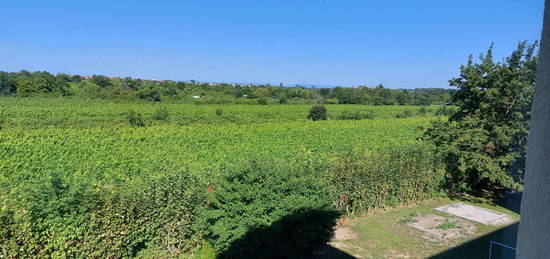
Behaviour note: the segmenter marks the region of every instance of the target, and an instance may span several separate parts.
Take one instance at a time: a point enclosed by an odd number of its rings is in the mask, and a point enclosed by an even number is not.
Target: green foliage
[[[420,116],[424,116],[428,115],[431,111],[432,110],[424,106],[422,106],[417,112],[418,115]]]
[[[104,88],[112,85],[110,78],[100,75],[93,75],[91,79],[89,79],[90,82],[100,87]]]
[[[327,112],[327,110],[324,105],[318,105],[311,107],[307,118],[313,120],[313,121],[326,120],[328,119]]]
[[[169,112],[167,108],[163,106],[160,106],[156,108],[152,116],[152,119],[155,120],[164,120],[168,119],[169,115]]]
[[[221,108],[216,108],[215,113],[215,115],[219,117],[223,115],[223,109]]]
[[[211,224],[206,231],[206,237],[212,244],[217,251],[227,258],[256,258],[260,255],[267,255],[271,258],[295,258],[292,254],[301,257],[305,255],[311,255],[312,251],[330,240],[332,228],[335,224],[337,213],[332,210],[331,205],[333,201],[316,168],[309,165],[298,162],[279,161],[260,157],[245,164],[229,169],[222,174],[222,179],[214,187],[209,199],[209,205],[205,212],[204,220]],[[309,211],[323,211],[326,218],[322,218],[322,223],[312,218]]]
[[[414,114],[411,109],[407,109],[405,110],[401,113],[396,115],[395,117],[398,118],[406,118],[413,117],[414,115]]]
[[[58,173],[52,173],[37,177],[26,184],[25,189],[17,189],[13,196],[4,196],[0,212],[0,221],[3,227],[0,233],[0,256],[2,252],[8,257],[32,257],[39,255],[50,257],[127,257],[134,256],[146,249],[156,250],[161,249],[174,256],[187,252],[194,248],[198,241],[193,225],[204,201],[204,189],[197,179],[183,172],[172,172],[161,175],[147,175],[132,179],[113,181],[104,181],[89,175],[72,175],[64,176]]]
[[[402,218],[398,220],[398,223],[405,225],[406,224],[417,222],[416,216],[417,218],[418,214],[416,211],[408,214]]]
[[[4,129],[5,125],[6,123],[7,125],[7,117],[6,119],[7,115],[6,117],[3,113],[0,113],[0,130]]]
[[[259,103],[257,104],[263,105],[267,105],[268,103],[267,99],[264,97],[260,97],[257,102]]]
[[[445,222],[437,226],[436,227],[436,228],[444,230],[452,229],[456,228],[460,228],[461,227],[454,222],[450,221],[447,219]]]
[[[283,95],[279,97],[279,104],[286,104],[288,103],[288,99],[286,95]]]
[[[141,100],[142,99],[153,102],[159,102],[161,101],[161,97],[159,91],[154,89],[143,89],[138,91],[138,96]]]
[[[322,101],[324,102],[322,103],[327,104],[339,104],[339,100],[336,98],[329,98]]]
[[[481,55],[479,63],[474,63],[470,57],[467,65],[460,67],[460,77],[451,79],[450,83],[459,89],[455,96],[455,102],[459,109],[450,116],[447,121],[440,120],[434,121],[424,134],[424,139],[436,144],[439,156],[446,162],[448,186],[451,190],[466,191],[505,187],[515,187],[522,183],[525,160],[528,125],[537,60],[536,50],[537,43],[531,45],[522,41],[514,52],[502,62],[494,63],[492,56],[492,45],[485,55]]]
[[[216,252],[212,246],[209,242],[204,242],[201,247],[199,251],[196,253],[194,258],[197,259],[216,259]]]
[[[435,116],[451,116],[458,111],[457,110],[455,107],[449,107],[445,105],[441,105],[437,110],[436,109]]]
[[[181,81],[136,79],[128,77],[123,78],[95,75],[90,78],[73,75],[62,74],[54,75],[47,72],[30,72],[24,70],[14,73],[0,72],[0,95],[10,95],[27,96],[40,95],[63,96],[73,95],[82,96],[94,99],[98,98],[120,100],[132,100],[137,98],[154,102],[168,100],[188,100],[189,103],[204,104],[267,104],[271,98],[277,98],[280,104],[314,104],[318,103],[333,104],[406,105],[426,105],[450,102],[455,90],[443,89],[389,89],[381,85],[373,87],[362,86],[355,88],[341,88],[343,87],[312,89],[299,86],[295,87],[276,87],[268,85],[229,84],[223,83],[217,84],[197,82],[193,80],[185,82]],[[191,99],[195,95],[204,96],[200,99]]]
[[[443,169],[438,161],[434,157],[429,147],[416,145],[405,148],[388,148],[378,153],[370,154],[357,150],[353,150],[336,160],[327,175],[328,186],[340,197],[338,207],[351,213],[358,211],[395,206],[431,198],[439,196],[443,179]]]
[[[145,127],[146,125],[145,120],[141,114],[134,111],[129,111],[126,116],[127,119],[129,123],[132,127]]]
[[[431,118],[393,119],[394,114],[417,107],[386,106],[368,107],[378,119],[355,121],[327,121],[321,124],[306,122],[309,105],[282,105],[254,106],[226,105],[221,116],[216,115],[217,105],[187,105],[179,103],[120,102],[72,98],[9,98],[3,97],[1,111],[9,117],[9,123],[0,136],[0,255],[7,258],[18,257],[116,257],[167,258],[206,254],[210,258],[215,250],[221,258],[236,255],[259,255],[249,257],[303,257],[329,238],[335,218],[345,210],[343,194],[349,196],[349,212],[416,201],[437,194],[436,183],[442,174],[436,168],[430,146],[417,140],[418,126],[427,124]],[[132,110],[145,126],[142,114],[153,114],[162,107],[170,112],[170,119],[163,123],[153,123],[148,127],[133,127],[125,111]],[[364,111],[366,106],[335,106],[330,106],[331,111]],[[363,152],[349,157],[347,152],[353,144]],[[182,119],[190,122],[185,128],[177,125]],[[213,244],[211,250],[205,242]]]
[[[337,119],[340,120],[357,120],[370,119],[374,119],[374,115],[372,111],[353,111],[343,110],[338,116],[337,114]]]

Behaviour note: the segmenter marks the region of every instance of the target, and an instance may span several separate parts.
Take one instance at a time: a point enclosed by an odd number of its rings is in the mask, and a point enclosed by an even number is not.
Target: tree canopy
[[[257,104],[258,102],[299,104],[304,103],[347,104],[394,105],[419,105],[442,104],[448,103],[456,90],[452,89],[431,88],[413,89],[389,89],[380,84],[373,87],[362,86],[351,88],[346,87],[324,88],[308,88],[300,86],[290,87],[248,84],[211,83],[193,81],[149,80],[126,77],[109,77],[100,75],[86,76],[59,74],[55,75],[47,72],[30,72],[24,70],[16,73],[0,72],[0,95],[16,95],[20,96],[43,95],[65,96],[69,95],[80,96],[88,98],[117,99],[142,99],[152,101],[160,101],[164,98],[182,98],[194,96],[206,97],[194,101],[198,103],[212,104],[235,103],[246,103]]]
[[[526,146],[530,114],[537,61],[538,46],[537,42],[531,44],[525,41],[519,43],[516,49],[501,62],[494,62],[493,57],[493,44],[486,53],[480,55],[479,62],[475,63],[471,55],[466,65],[461,66],[459,76],[450,80],[450,85],[459,88],[454,97],[454,102],[459,109],[446,120],[434,121],[425,132],[423,138],[434,143],[441,158],[445,161],[448,173],[447,180],[450,189],[460,191],[467,191],[491,188],[512,187],[517,187],[522,183],[526,151]]]

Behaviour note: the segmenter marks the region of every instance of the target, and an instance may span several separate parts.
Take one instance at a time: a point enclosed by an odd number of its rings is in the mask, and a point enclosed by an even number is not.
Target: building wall
[[[526,177],[521,208],[521,219],[519,227],[517,258],[550,258],[550,0],[546,0],[545,4],[544,19],[539,62],[535,87],[535,96],[532,110],[531,127],[529,135],[527,160]]]

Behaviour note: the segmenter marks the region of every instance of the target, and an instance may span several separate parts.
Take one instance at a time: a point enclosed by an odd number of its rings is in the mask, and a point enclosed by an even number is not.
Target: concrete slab
[[[441,207],[435,208],[435,210],[439,211],[470,220],[483,224],[488,225],[503,225],[511,222],[511,218],[506,214],[479,207],[460,202],[446,205]]]

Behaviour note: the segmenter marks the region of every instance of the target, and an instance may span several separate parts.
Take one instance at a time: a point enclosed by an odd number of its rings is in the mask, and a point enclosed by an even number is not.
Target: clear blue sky
[[[165,1],[96,0],[92,1],[61,1],[1,0],[0,5],[1,20],[0,31],[0,71],[18,71],[22,69],[87,75],[94,74],[147,78],[220,82],[256,82],[293,84],[298,83],[351,86],[383,83],[390,88],[446,87],[448,79],[457,74],[459,66],[465,62],[469,54],[477,55],[495,41],[495,55],[500,58],[512,51],[519,40],[537,40],[540,36],[544,0],[413,0],[361,1],[335,0]]]

